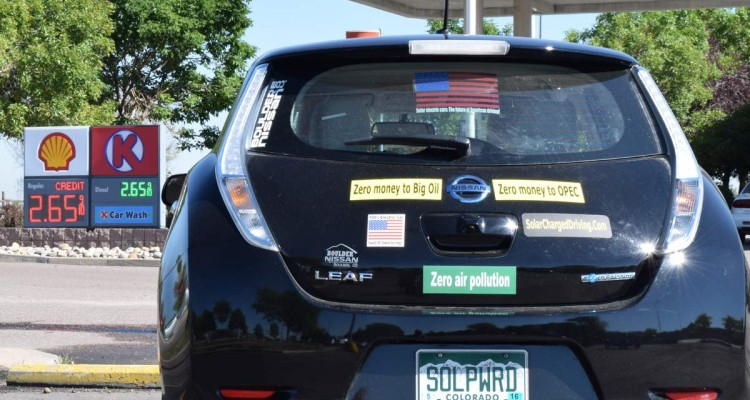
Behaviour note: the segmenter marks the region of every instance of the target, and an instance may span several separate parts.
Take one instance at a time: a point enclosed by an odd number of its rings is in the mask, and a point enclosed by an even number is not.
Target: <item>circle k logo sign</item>
[[[123,130],[113,134],[107,142],[105,150],[107,161],[112,168],[119,172],[129,172],[133,170],[133,166],[140,164],[143,160],[144,152],[143,142],[136,133],[129,130]]]
[[[120,126],[118,127],[92,127],[91,140],[91,176],[154,176],[159,174],[159,131],[158,126]]]

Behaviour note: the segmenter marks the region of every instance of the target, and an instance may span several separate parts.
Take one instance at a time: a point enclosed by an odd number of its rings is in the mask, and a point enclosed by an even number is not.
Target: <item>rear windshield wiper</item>
[[[465,137],[457,137],[441,135],[425,134],[413,134],[411,135],[379,135],[352,140],[344,142],[347,145],[400,145],[450,149],[456,152],[458,157],[463,157],[471,155],[471,148],[469,139]]]

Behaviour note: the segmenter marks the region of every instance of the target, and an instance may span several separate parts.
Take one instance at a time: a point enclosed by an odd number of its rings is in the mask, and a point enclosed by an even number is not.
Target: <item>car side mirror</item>
[[[172,175],[167,178],[162,189],[161,196],[161,200],[166,206],[171,208],[174,204],[178,200],[183,186],[186,178],[186,174],[175,174],[177,175]]]

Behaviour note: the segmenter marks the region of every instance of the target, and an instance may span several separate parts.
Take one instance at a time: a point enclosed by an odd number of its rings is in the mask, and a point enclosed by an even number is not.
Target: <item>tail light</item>
[[[750,208],[750,199],[738,199],[740,200],[736,200],[732,203],[732,207],[735,208]]]
[[[675,162],[674,181],[672,201],[666,223],[666,230],[663,235],[658,250],[663,253],[669,253],[683,250],[689,246],[694,240],[701,214],[703,197],[703,180],[702,173],[683,131],[667,102],[651,76],[646,70],[640,67],[635,68],[638,77],[655,106],[665,125],[674,149]]]
[[[252,129],[246,129],[249,118],[257,112],[258,99],[267,71],[267,64],[256,67],[244,85],[238,102],[233,109],[221,145],[216,166],[216,179],[224,202],[238,230],[248,243],[269,250],[277,251],[277,247],[260,210],[250,182],[247,178],[245,156],[245,137],[248,131],[252,132]]]
[[[238,389],[232,389],[224,388],[220,390],[220,395],[226,399],[269,399],[274,396],[276,392],[272,390],[260,390]]]
[[[718,397],[718,393],[715,391],[708,390],[710,391],[702,391],[680,392],[668,392],[664,395],[670,400],[716,400]]]

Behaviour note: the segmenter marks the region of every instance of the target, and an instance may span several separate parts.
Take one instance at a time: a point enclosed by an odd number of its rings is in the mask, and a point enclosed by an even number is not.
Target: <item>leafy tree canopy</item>
[[[81,0],[73,1],[45,0],[2,0],[0,4],[0,136],[7,138],[22,138],[24,126],[47,125],[90,125],[110,122],[113,108],[111,103],[99,100],[107,86],[99,79],[103,57],[114,48],[110,35],[113,27],[110,19],[111,5],[107,0]]]
[[[750,153],[750,141],[744,138],[750,130],[750,109],[746,106],[750,101],[750,10],[746,8],[631,13],[615,13],[601,14],[592,28],[581,31],[567,31],[567,40],[616,49],[632,55],[651,72],[664,94],[690,140],[700,164],[716,178],[721,179],[725,195],[730,199],[731,195],[727,189],[730,177],[738,176],[742,187],[747,180],[750,164],[746,155]]]
[[[513,36],[513,24],[506,24],[502,29],[493,21],[489,19],[483,19],[483,34],[488,35],[492,35]],[[459,34],[464,34],[463,19],[448,19],[448,28],[452,33]],[[427,22],[428,33],[435,33],[438,31],[443,29],[444,19],[428,19]]]
[[[628,13],[606,13],[598,16],[594,27],[581,31],[570,31],[566,33],[567,40],[620,50],[633,56],[651,73],[664,94],[678,119],[685,125],[691,109],[704,107],[711,96],[711,91],[706,87],[709,81],[719,76],[719,68],[707,58],[709,51],[709,31],[706,26],[702,11],[686,11]]]
[[[246,71],[246,63],[255,53],[256,49],[240,39],[250,25],[248,0],[112,0],[114,28],[112,36],[115,46],[114,52],[104,59],[103,80],[112,89],[102,97],[116,104],[116,123],[123,124],[153,122],[172,124],[206,124],[210,118],[229,107],[238,93]],[[187,129],[181,130],[182,148],[212,147],[218,136],[218,128],[208,127],[197,132]]]

